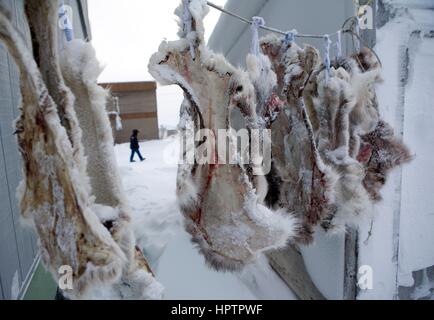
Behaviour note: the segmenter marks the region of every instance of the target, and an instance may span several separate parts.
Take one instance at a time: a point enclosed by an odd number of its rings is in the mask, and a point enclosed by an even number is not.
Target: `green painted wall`
[[[40,262],[34,274],[26,292],[24,296],[23,300],[54,300],[56,294],[57,286],[52,276],[45,268],[41,262]]]

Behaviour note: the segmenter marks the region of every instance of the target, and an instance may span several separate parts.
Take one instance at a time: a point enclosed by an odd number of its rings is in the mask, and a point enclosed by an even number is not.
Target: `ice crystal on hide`
[[[253,163],[246,165],[239,163],[235,165],[221,164],[217,160],[217,164],[201,164],[181,165],[178,174],[178,197],[181,210],[185,218],[185,226],[210,266],[219,270],[238,270],[254,260],[261,251],[283,246],[295,233],[295,220],[289,213],[285,216],[269,210],[262,205],[266,192],[267,183],[264,176],[251,176]],[[231,111],[237,109],[243,117],[247,130],[257,129],[263,126],[262,115],[257,112],[257,92],[249,76],[255,77],[255,67],[251,67],[250,74],[232,66],[221,56],[215,54],[205,47],[203,21],[208,9],[205,0],[184,1],[187,7],[181,6],[175,11],[181,20],[179,35],[181,39],[174,42],[162,42],[158,52],[150,59],[149,72],[162,84],[177,84],[183,89],[185,98],[181,116],[184,129],[186,123],[192,124],[195,130],[208,129],[216,135],[219,129],[231,129]],[[221,159],[216,147],[214,159]],[[229,144],[229,148],[236,148],[233,144]],[[196,147],[202,143],[197,141]],[[236,137],[229,138],[236,141]]]

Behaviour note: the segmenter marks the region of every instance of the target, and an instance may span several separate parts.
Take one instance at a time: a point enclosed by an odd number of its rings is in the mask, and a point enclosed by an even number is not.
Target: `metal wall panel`
[[[0,160],[0,183],[1,187],[0,198],[0,261],[0,280],[2,288],[2,298],[10,299],[12,293],[11,289],[14,275],[17,274],[20,286],[27,275],[36,253],[35,238],[31,230],[21,226],[20,215],[16,198],[16,189],[21,178],[21,162],[14,133],[13,123],[18,114],[18,106],[20,97],[19,88],[19,75],[16,67],[11,57],[7,52],[3,45],[0,45],[0,141],[1,145]],[[23,0],[0,0],[0,4],[9,10],[14,23],[26,37],[28,32],[24,27]]]
[[[5,150],[2,141],[3,139],[0,139],[0,262],[0,280],[2,287],[2,294],[6,300],[11,297],[11,290],[13,277],[16,271],[21,269],[18,256],[18,250],[13,221],[13,214],[9,190],[6,167],[4,159]],[[10,101],[7,100],[0,96],[0,136],[3,138],[3,131],[4,123],[1,119],[3,118],[4,110],[10,105]],[[7,74],[4,67],[0,66],[0,78],[4,78]],[[3,81],[0,87],[4,88]]]
[[[1,281],[1,277],[0,279],[0,298],[1,300],[5,299],[3,293],[2,285]]]
[[[22,177],[21,166],[21,159],[18,151],[13,122],[19,115],[18,106],[20,102],[20,96],[19,73],[12,58],[0,42],[0,299],[10,299],[12,295],[12,281],[17,273],[20,287],[28,275],[31,266],[38,252],[35,233],[21,224],[20,215],[16,194],[16,189]],[[30,36],[24,13],[24,0],[0,0],[0,5],[10,12],[13,22],[28,41],[30,46]],[[74,9],[74,22],[76,37],[81,39],[84,33],[78,10],[79,6],[77,0],[64,1]]]
[[[7,143],[8,154],[5,158],[9,185],[9,190],[13,215],[13,219],[19,253],[19,258],[21,270],[20,279],[20,283],[24,280],[35,256],[35,252],[32,243],[34,240],[31,236],[32,232],[29,228],[25,228],[21,225],[19,208],[16,199],[16,190],[21,179],[21,159],[18,151],[16,138],[14,135],[14,127],[13,123],[19,114],[18,107],[20,101],[19,80],[19,75],[18,70],[11,56],[8,56],[11,102],[9,116],[7,120],[9,124],[3,134]],[[14,23],[23,34],[26,35],[24,12],[24,0],[14,0],[15,12],[15,16]]]

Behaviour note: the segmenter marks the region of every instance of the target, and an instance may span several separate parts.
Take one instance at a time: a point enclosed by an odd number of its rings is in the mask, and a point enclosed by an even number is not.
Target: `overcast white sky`
[[[92,34],[92,41],[100,61],[106,67],[98,81],[102,82],[120,82],[153,80],[147,70],[148,60],[157,49],[163,39],[173,40],[177,38],[176,34],[178,30],[174,11],[181,1],[177,0],[159,0],[155,1],[141,0],[88,0]],[[182,93],[176,86],[158,88],[159,119],[160,125],[172,127],[176,126],[178,119],[179,107],[182,101]],[[209,15],[205,18],[206,36],[209,37],[220,15],[218,11],[211,8]],[[214,4],[223,5],[227,0],[213,0]]]

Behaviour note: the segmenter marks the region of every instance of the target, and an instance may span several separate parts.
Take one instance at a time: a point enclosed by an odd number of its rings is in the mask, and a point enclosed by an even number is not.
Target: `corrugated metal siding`
[[[10,299],[12,283],[15,274],[18,273],[20,287],[27,276],[38,251],[36,237],[32,230],[21,225],[20,214],[16,197],[16,189],[21,179],[21,159],[18,152],[13,123],[19,114],[18,107],[20,100],[19,73],[11,57],[0,42],[0,299]],[[30,37],[25,23],[24,6],[24,0],[0,0],[0,4],[10,11],[14,23],[29,41]],[[76,37],[82,38],[84,34],[78,11],[77,0],[66,1],[75,11],[74,23],[76,27]]]

